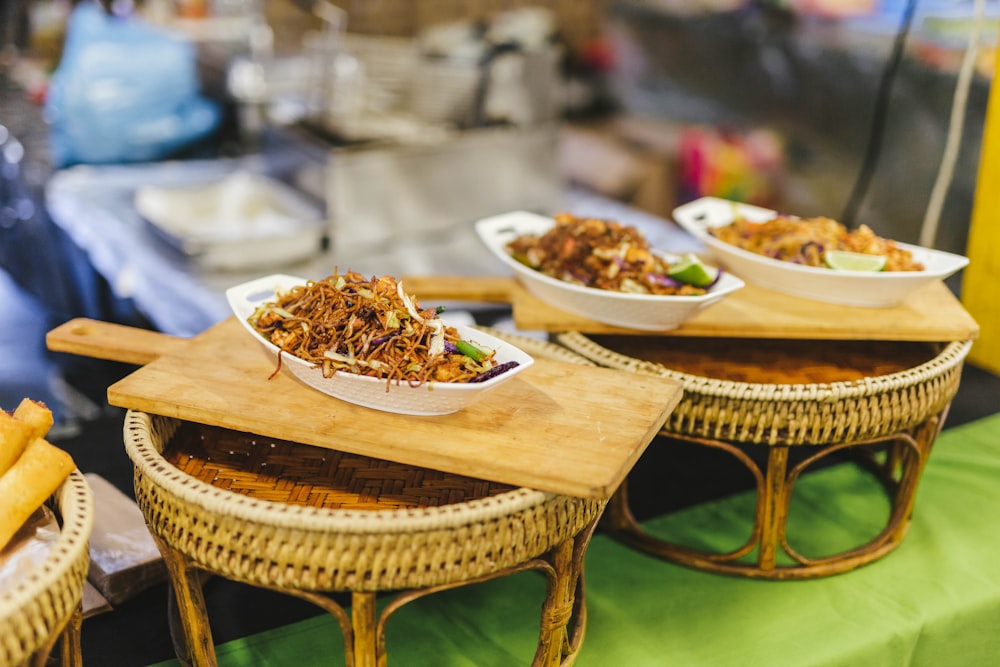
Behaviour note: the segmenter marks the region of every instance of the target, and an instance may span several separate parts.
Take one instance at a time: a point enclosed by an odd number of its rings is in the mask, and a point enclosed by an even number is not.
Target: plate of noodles
[[[826,217],[803,218],[787,215],[765,208],[713,197],[706,197],[678,206],[673,213],[674,220],[708,247],[716,261],[749,283],[794,296],[835,304],[879,308],[896,306],[915,290],[930,283],[944,279],[965,267],[969,260],[963,256],[882,238],[864,224],[850,231],[843,224]]]
[[[532,357],[511,344],[467,325],[447,323],[435,308],[422,308],[417,299],[406,293],[403,284],[390,276],[365,276],[351,271],[315,280],[280,274],[262,277],[227,289],[226,297],[238,321],[275,359],[275,373],[283,368],[314,389],[356,405],[405,415],[442,415],[462,410],[533,365]]]
[[[610,220],[580,217],[564,213],[551,217],[523,211],[516,211],[480,220],[476,224],[476,230],[483,242],[503,264],[511,269],[529,292],[543,301],[567,312],[618,327],[649,331],[664,331],[676,328],[705,308],[745,286],[742,280],[688,255],[678,256],[650,247],[639,229]],[[695,284],[681,280],[674,268],[684,267],[698,275]]]

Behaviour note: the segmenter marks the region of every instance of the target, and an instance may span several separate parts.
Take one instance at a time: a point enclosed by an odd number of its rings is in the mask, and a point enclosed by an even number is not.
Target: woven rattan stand
[[[321,607],[338,621],[345,639],[346,665],[356,667],[387,665],[385,635],[387,618],[404,604],[431,593],[528,570],[541,571],[548,580],[534,665],[569,665],[574,662],[586,628],[582,570],[585,550],[607,501],[572,497],[520,488],[288,442],[265,439],[243,433],[130,411],[125,420],[125,447],[134,464],[136,499],[167,563],[186,641],[181,661],[213,666],[216,660],[200,575],[207,573],[301,597]],[[547,355],[589,364],[560,347],[541,342]],[[375,595],[388,592],[396,597],[377,615]],[[334,592],[350,592],[350,613],[329,594]]]
[[[89,563],[88,545],[94,519],[94,505],[91,492],[83,475],[76,469],[51,497],[48,504],[60,522],[60,533],[45,561],[14,587],[0,595],[0,665],[45,665],[56,644],[60,644],[60,664],[66,667],[82,665],[81,642],[82,609],[81,604]]]
[[[899,545],[909,527],[918,481],[959,384],[962,365],[972,341],[943,344],[860,341],[797,341],[663,338],[640,336],[588,336],[572,332],[557,335],[558,341],[576,353],[604,366],[671,377],[683,382],[685,394],[660,433],[668,439],[683,440],[730,453],[752,472],[757,492],[756,512],[748,541],[729,553],[705,553],[649,534],[640,527],[629,506],[627,480],[611,500],[604,519],[610,533],[627,544],[669,561],[712,572],[766,579],[806,579],[841,573],[878,559]],[[836,453],[847,455],[873,472],[887,492],[892,505],[887,525],[872,541],[842,553],[813,559],[795,551],[785,532],[796,481],[810,467]],[[740,445],[767,447],[763,465],[747,454]],[[803,460],[793,463],[792,448],[809,447]]]

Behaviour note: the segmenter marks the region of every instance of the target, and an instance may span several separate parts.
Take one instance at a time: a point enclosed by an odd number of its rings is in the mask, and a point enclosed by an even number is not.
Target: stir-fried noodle
[[[492,377],[517,363],[496,364],[495,351],[461,340],[457,330],[439,319],[437,309],[421,309],[417,299],[404,293],[401,283],[389,276],[366,278],[352,270],[340,275],[336,271],[332,276],[295,287],[257,308],[248,320],[255,330],[281,350],[322,368],[324,377],[330,377],[338,370],[417,386],[427,382],[477,382]]]
[[[826,217],[798,218],[786,216],[778,216],[773,219],[758,223],[741,218],[726,226],[709,229],[709,233],[721,240],[746,250],[776,259],[809,266],[824,267],[824,252],[833,250],[886,256],[884,271],[919,271],[924,269],[923,265],[915,260],[907,249],[900,247],[893,241],[878,236],[865,224],[850,232],[842,223]]]

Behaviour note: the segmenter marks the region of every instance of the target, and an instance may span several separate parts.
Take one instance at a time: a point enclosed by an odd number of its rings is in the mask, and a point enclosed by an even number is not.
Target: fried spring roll
[[[52,413],[45,404],[28,398],[24,398],[12,414],[14,418],[28,424],[33,429],[33,438],[44,438],[53,425],[54,421]]]
[[[53,445],[43,438],[34,438],[28,445],[18,460],[7,472],[0,476],[0,550],[4,547],[28,519],[63,482],[75,468],[75,463],[68,453]]]
[[[0,476],[8,471],[22,455],[29,443],[35,438],[34,429],[31,425],[16,418],[5,411],[0,410]]]

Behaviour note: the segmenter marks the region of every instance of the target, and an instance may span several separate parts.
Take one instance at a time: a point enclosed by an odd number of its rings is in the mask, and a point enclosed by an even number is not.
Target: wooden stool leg
[[[569,589],[569,582],[572,557],[572,540],[566,540],[554,548],[551,554],[551,563],[554,570],[548,583],[548,589],[542,610],[540,637],[532,667],[558,667],[561,663],[563,648],[568,642],[567,627],[572,614],[575,588]]]
[[[760,528],[758,566],[762,572],[770,572],[775,569],[777,561],[777,548],[784,535],[788,515],[787,492],[788,447],[783,446],[772,446],[768,451],[768,461],[763,492],[763,497],[758,498],[756,522]]]
[[[185,556],[157,539],[158,546],[166,564],[176,605],[176,610],[183,629],[184,639],[183,655],[176,656],[182,663],[194,665],[198,667],[214,667],[217,663],[201,582],[200,572],[191,564]]]
[[[546,573],[548,577],[547,594],[542,610],[540,639],[531,667],[567,667],[575,662],[576,656],[581,646],[586,627],[586,610],[584,592],[583,567],[586,549],[600,519],[600,513],[579,534],[562,542],[551,550],[546,557],[553,569]]]
[[[48,664],[49,658],[55,645],[59,638],[58,633],[48,638],[45,643],[36,650],[30,657],[26,663],[31,667],[44,667]]]
[[[612,496],[608,503],[602,520],[607,526],[609,530],[616,533],[629,531],[636,526],[636,521],[630,507],[628,489],[628,478],[626,478]]]
[[[58,643],[59,646],[58,661],[61,667],[82,667],[81,645],[82,607],[78,604],[62,629],[50,636],[31,656],[26,663],[32,667],[45,667],[53,662],[52,653]]]
[[[377,637],[376,616],[376,597],[374,592],[353,592],[351,606],[353,633],[353,667],[384,667],[386,663],[386,658],[384,653],[379,654]]]
[[[83,663],[81,645],[82,623],[83,619],[82,607],[79,606],[74,612],[62,634],[60,652],[60,662],[63,667],[82,667]]]

